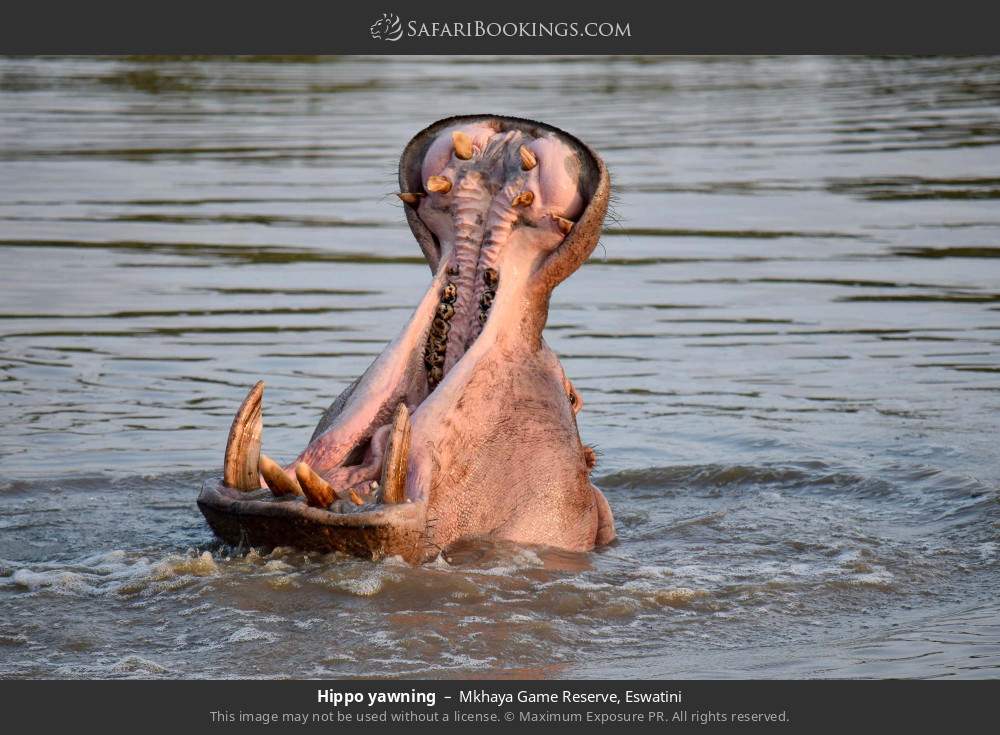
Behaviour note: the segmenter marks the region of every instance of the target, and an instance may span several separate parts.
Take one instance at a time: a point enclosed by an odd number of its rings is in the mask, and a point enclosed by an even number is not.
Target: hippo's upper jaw
[[[262,382],[254,386],[235,418],[227,446],[223,483],[206,485],[198,500],[214,532],[229,543],[344,551],[373,558],[398,554],[411,561],[427,560],[460,539],[481,537],[583,550],[614,539],[613,517],[605,500],[589,479],[594,453],[580,442],[575,417],[583,403],[542,337],[551,291],[587,258],[597,243],[608,201],[609,179],[602,160],[580,141],[552,127],[527,120],[494,116],[469,116],[441,120],[418,134],[402,153],[399,176],[407,219],[434,273],[432,284],[401,333],[324,414],[306,449],[284,468],[260,453]]]

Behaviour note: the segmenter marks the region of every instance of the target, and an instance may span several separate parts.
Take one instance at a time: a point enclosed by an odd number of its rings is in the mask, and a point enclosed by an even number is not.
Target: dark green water
[[[1000,59],[528,59],[396,58],[299,60],[6,59],[0,69],[0,677],[432,676],[993,677],[1000,673],[1000,464],[997,459],[1000,355]],[[620,543],[580,557],[543,550],[473,547],[423,568],[266,550],[241,555],[217,545],[193,503],[202,480],[218,475],[229,422],[248,385],[266,378],[265,448],[277,458],[291,457],[307,440],[320,413],[398,331],[430,280],[394,193],[395,159],[411,135],[440,116],[481,111],[538,118],[576,133],[606,156],[616,188],[615,216],[591,261],[556,292],[546,335],[584,399],[580,430],[602,452],[596,474],[617,516]]]

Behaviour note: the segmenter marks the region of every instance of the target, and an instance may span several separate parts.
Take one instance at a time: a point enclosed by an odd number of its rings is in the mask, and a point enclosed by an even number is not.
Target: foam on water
[[[276,637],[273,633],[262,631],[252,625],[247,625],[236,630],[226,639],[228,643],[241,643],[251,641],[275,642]]]

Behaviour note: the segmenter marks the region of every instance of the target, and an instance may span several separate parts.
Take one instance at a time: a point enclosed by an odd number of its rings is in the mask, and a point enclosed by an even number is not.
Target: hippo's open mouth
[[[253,387],[234,419],[226,452],[223,482],[206,485],[197,501],[213,530],[227,543],[343,551],[373,558],[397,554],[410,561],[426,560],[460,539],[482,537],[584,550],[615,538],[608,503],[588,479],[595,455],[580,442],[575,417],[583,403],[542,337],[552,290],[583,263],[596,245],[607,206],[610,182],[602,160],[583,143],[555,128],[529,120],[492,116],[442,119],[417,135],[404,150],[398,172],[407,219],[434,273],[430,287],[401,333],[326,411],[304,451],[284,468],[260,452],[263,382]]]

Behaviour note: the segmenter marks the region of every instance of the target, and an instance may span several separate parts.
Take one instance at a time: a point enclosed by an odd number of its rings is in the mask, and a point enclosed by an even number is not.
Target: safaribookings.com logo
[[[390,13],[384,13],[380,19],[370,26],[370,33],[372,38],[376,40],[393,41],[397,41],[403,36],[403,31],[401,21],[398,15]]]
[[[404,24],[396,13],[383,13],[381,17],[369,27],[372,39],[394,42],[405,36],[411,38],[606,38],[632,37],[629,22],[614,21],[594,22],[562,21],[540,22],[489,22],[478,20],[472,21],[432,22],[408,21]]]

